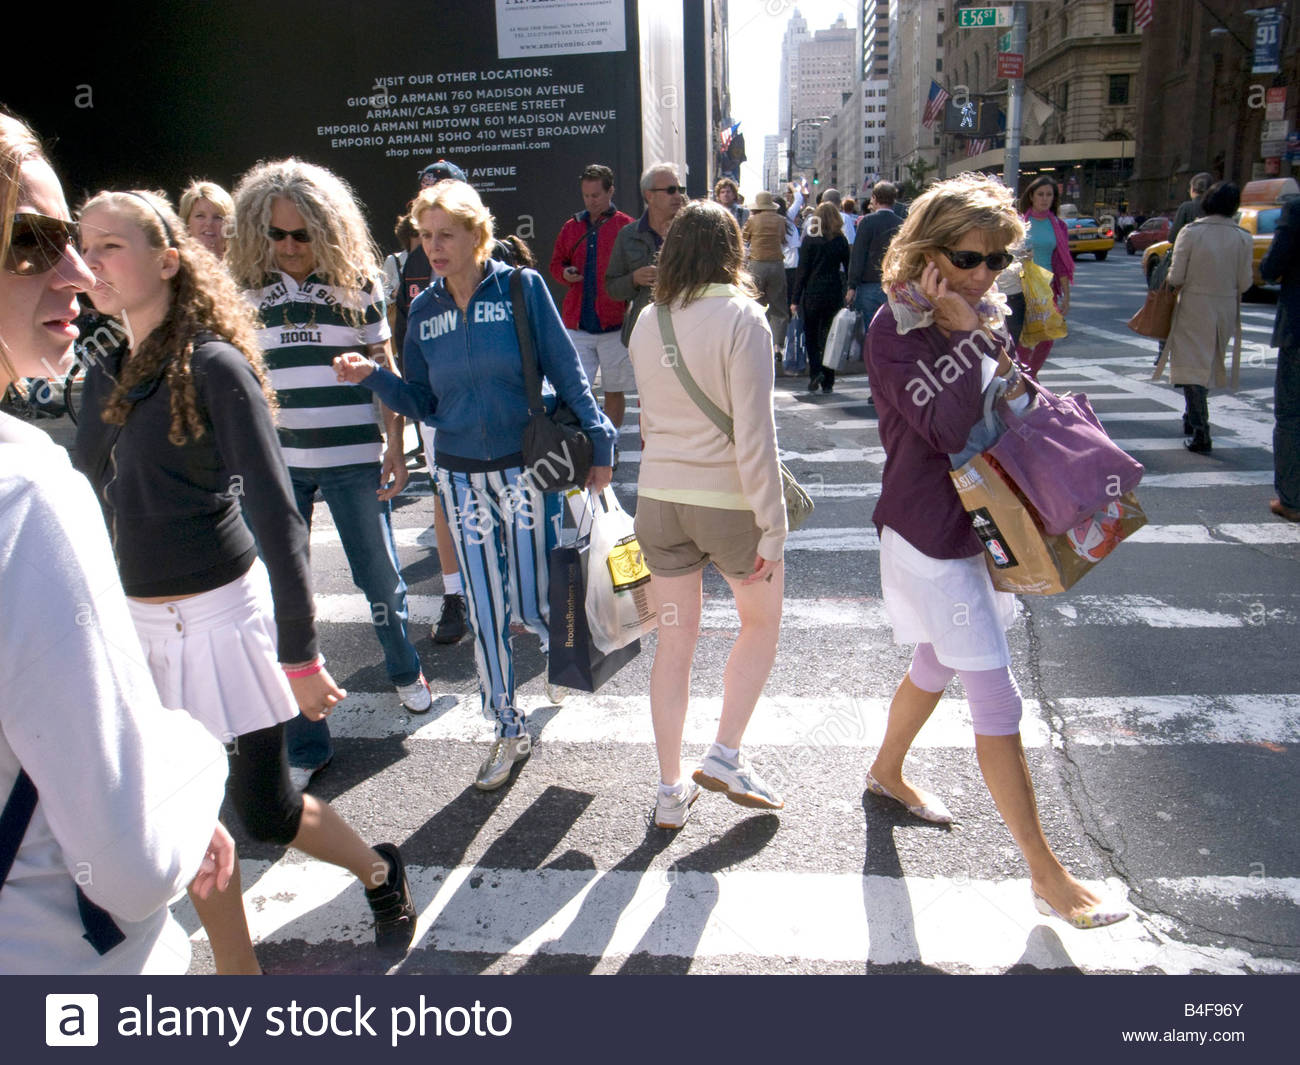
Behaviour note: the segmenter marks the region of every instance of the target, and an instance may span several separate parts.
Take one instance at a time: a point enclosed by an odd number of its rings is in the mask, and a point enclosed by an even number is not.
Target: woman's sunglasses
[[[961,270],[972,270],[982,263],[986,264],[991,271],[1000,272],[1008,267],[1014,260],[1014,256],[1010,253],[1004,251],[985,255],[969,250],[956,251],[944,248],[943,252],[954,266]]]
[[[289,238],[300,244],[310,243],[312,238],[308,230],[304,229],[298,229],[289,231],[273,226],[267,229],[267,236],[274,244]]]
[[[33,213],[18,213],[13,216],[10,242],[5,254],[4,268],[7,273],[23,276],[33,276],[47,272],[58,264],[70,246],[76,248],[79,237],[78,222],[64,220]]]

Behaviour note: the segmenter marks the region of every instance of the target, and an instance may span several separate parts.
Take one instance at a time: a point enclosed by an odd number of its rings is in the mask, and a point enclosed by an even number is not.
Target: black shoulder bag
[[[541,492],[561,491],[584,486],[593,463],[594,451],[592,443],[572,410],[558,398],[554,415],[546,412],[541,390],[541,380],[523,288],[520,269],[511,271],[510,283],[515,325],[522,361],[529,408],[529,419],[523,432],[521,447],[526,479]]]

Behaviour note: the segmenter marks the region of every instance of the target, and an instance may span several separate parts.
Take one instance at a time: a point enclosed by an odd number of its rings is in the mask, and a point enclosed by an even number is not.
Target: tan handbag
[[[1139,310],[1128,322],[1128,327],[1138,334],[1150,338],[1161,340],[1167,339],[1171,330],[1172,316],[1177,300],[1177,293],[1169,287],[1163,285],[1148,291],[1143,305]]]

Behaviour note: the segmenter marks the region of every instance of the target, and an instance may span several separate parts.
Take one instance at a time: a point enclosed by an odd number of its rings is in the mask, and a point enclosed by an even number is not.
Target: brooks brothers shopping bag
[[[1146,524],[1146,516],[1132,491],[1117,496],[1062,534],[1047,534],[1035,510],[988,452],[983,452],[949,474],[986,552],[986,560],[996,589],[1021,594],[1055,594],[1066,590],[1115,549],[1116,545]]]
[[[592,639],[586,611],[587,575],[590,553],[586,538],[558,545],[551,550],[549,557],[549,655],[548,678],[551,683],[586,692],[594,692],[640,653],[640,641],[635,639],[607,655],[598,649]]]

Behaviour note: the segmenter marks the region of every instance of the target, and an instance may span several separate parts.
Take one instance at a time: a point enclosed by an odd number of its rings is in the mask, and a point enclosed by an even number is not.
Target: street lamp
[[[792,124],[790,138],[790,146],[787,151],[787,181],[793,181],[793,170],[798,141],[797,134],[798,128],[802,125],[808,124],[817,126],[831,121],[830,116],[815,116],[796,120]]]

